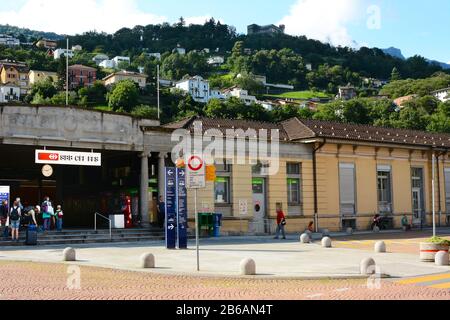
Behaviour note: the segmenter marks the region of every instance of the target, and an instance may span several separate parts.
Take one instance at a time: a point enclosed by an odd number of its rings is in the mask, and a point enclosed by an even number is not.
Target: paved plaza
[[[301,245],[294,235],[286,241],[277,240],[267,237],[232,237],[201,240],[201,273],[196,272],[196,257],[192,242],[189,250],[180,251],[166,250],[161,242],[130,244],[79,245],[74,247],[77,251],[77,261],[73,263],[61,263],[64,246],[0,248],[0,264],[2,280],[0,286],[1,299],[150,299],[297,299],[301,300],[316,299],[450,299],[450,267],[439,267],[431,263],[423,263],[419,261],[418,244],[429,236],[428,232],[414,233],[365,234],[335,238],[332,249],[321,248],[319,241]],[[380,286],[374,289],[368,288],[368,280],[359,275],[359,262],[368,257],[374,258],[382,274],[389,276],[381,280]],[[253,258],[257,265],[257,277],[240,277],[239,266],[243,258]],[[80,290],[69,290],[67,286],[68,272],[74,266],[79,267],[81,272]],[[156,258],[156,269],[144,270],[139,268],[139,258],[144,253],[153,253]],[[373,254],[373,244],[382,238],[388,246],[388,254]]]
[[[450,290],[407,285],[385,280],[381,281],[381,286],[377,289],[368,289],[366,280],[359,279],[327,280],[262,279],[227,277],[202,277],[167,275],[147,273],[141,273],[91,267],[81,267],[81,278],[80,289],[72,289],[67,288],[68,266],[60,264],[36,263],[29,262],[17,263],[0,261],[0,267],[4,278],[0,283],[0,299],[16,299],[31,300],[35,299],[88,300],[103,299],[124,300],[285,300],[339,300],[344,299],[363,300],[394,300],[398,299],[417,300],[427,299],[440,300],[450,300]]]

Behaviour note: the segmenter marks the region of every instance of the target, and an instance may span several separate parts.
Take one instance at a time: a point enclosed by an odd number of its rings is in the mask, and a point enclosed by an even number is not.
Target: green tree
[[[152,119],[158,119],[158,111],[156,107],[147,105],[139,105],[132,110],[131,114],[138,117]]]
[[[434,132],[439,132],[450,133],[450,101],[446,101],[448,102],[442,103],[440,104],[437,110],[437,112],[432,115],[429,119],[430,121],[427,127],[427,130]]]
[[[39,94],[39,97],[43,99],[52,98],[58,92],[56,87],[51,78],[49,79],[45,79],[36,83],[32,86],[30,91],[25,99],[26,102],[30,102],[30,101],[34,100],[35,96]]]
[[[131,112],[133,108],[137,106],[139,97],[139,91],[136,85],[133,81],[129,80],[125,80],[117,83],[112,90],[107,96],[108,104],[114,111],[123,110],[127,112]]]
[[[254,76],[246,73],[244,73],[235,79],[235,84],[241,88],[245,90],[249,91],[250,94],[259,94],[263,93],[264,89],[264,88],[263,84],[259,81],[256,80]]]
[[[401,80],[401,76],[399,71],[398,71],[397,67],[394,67],[392,70],[391,77],[391,81],[396,81]]]
[[[78,90],[78,95],[80,100],[80,104],[86,106],[97,106],[106,104],[106,100],[107,90],[104,84],[100,81],[96,81],[92,86],[88,87],[84,87]]]

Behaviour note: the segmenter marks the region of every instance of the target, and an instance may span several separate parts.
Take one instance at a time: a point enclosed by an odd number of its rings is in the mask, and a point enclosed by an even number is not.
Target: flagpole
[[[66,60],[66,106],[68,106],[69,102],[69,69],[68,71],[69,63],[69,56],[68,58],[69,52],[69,38],[67,38],[67,43]]]
[[[433,221],[433,236],[436,237],[436,212],[435,193],[435,175],[436,159],[434,151],[432,154],[432,201]]]
[[[158,63],[157,68],[157,98],[158,116],[158,120],[160,120],[160,67]]]

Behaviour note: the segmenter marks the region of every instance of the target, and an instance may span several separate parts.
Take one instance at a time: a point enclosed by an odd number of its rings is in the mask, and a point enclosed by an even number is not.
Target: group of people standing
[[[11,207],[9,207],[8,201],[4,200],[0,205],[0,227],[3,227],[3,236],[4,240],[8,240],[10,230],[11,232],[11,240],[14,242],[19,242],[19,232],[21,226],[25,226],[28,228],[31,226],[37,230],[45,232],[51,230],[53,224],[57,231],[62,231],[64,214],[60,205],[58,205],[55,209],[49,197],[45,197],[41,205],[37,205],[33,207],[24,208],[20,198],[16,198]],[[38,220],[42,222],[42,228],[39,228]]]

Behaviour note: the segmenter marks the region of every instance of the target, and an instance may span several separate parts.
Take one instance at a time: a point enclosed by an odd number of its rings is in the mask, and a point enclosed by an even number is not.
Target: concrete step
[[[131,242],[154,241],[165,240],[165,233],[160,229],[153,228],[151,229],[119,229],[112,230],[111,237],[110,236],[109,230],[96,230],[65,230],[61,232],[51,231],[43,233],[38,233],[38,245],[56,245],[69,244],[97,243],[120,242]],[[4,241],[0,240],[0,246],[10,247],[21,246],[25,243],[26,234],[25,230],[20,232],[20,240],[18,243],[10,241]]]
[[[45,240],[38,240],[38,245],[53,245],[68,244],[66,245],[75,244],[85,244],[104,243],[133,242],[156,241],[163,241],[165,237],[151,236],[144,237],[140,237],[120,238],[114,238],[110,239],[109,237],[95,238],[96,239],[90,238],[78,238],[62,240],[57,239]]]

